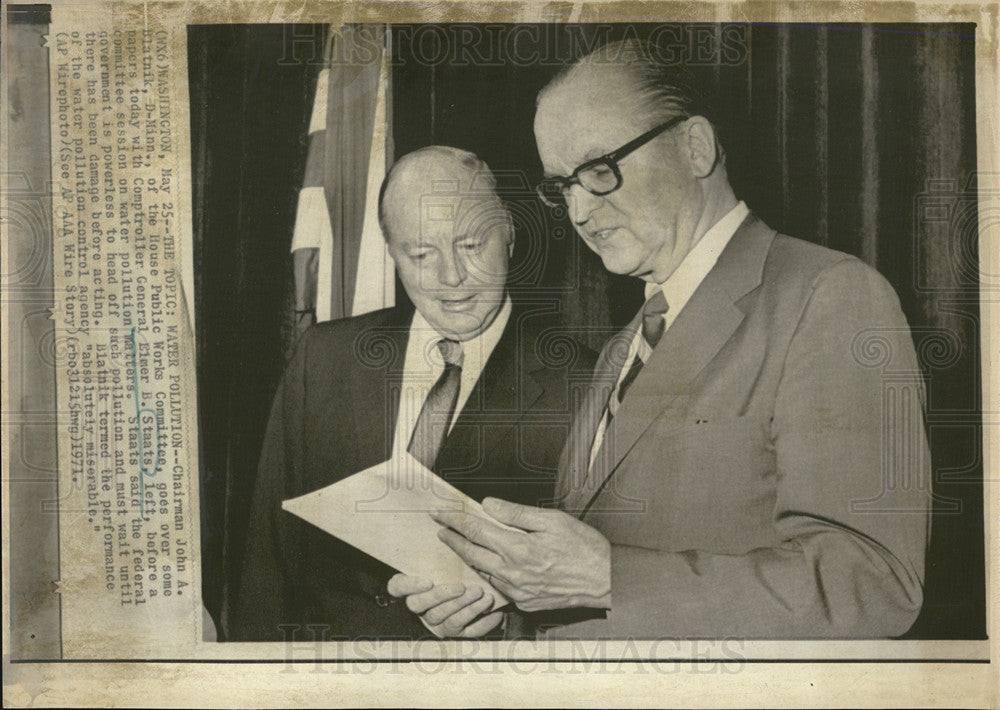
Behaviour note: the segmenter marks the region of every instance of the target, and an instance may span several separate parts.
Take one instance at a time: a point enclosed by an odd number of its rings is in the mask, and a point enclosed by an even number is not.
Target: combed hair
[[[664,122],[678,115],[705,117],[718,130],[710,95],[700,88],[701,83],[687,70],[666,61],[656,47],[648,42],[633,39],[608,43],[564,67],[538,95],[538,101],[552,88],[562,83],[580,68],[589,65],[613,64],[621,66],[631,75],[645,100],[655,122]]]

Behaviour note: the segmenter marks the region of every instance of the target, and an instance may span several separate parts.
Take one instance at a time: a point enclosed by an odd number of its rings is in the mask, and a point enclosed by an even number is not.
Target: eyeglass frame
[[[644,145],[668,130],[691,117],[682,114],[672,118],[666,122],[644,133],[611,152],[584,162],[577,167],[570,176],[545,178],[534,188],[537,194],[544,204],[554,209],[563,209],[567,204],[554,204],[544,195],[542,187],[546,181],[559,181],[561,185],[561,191],[565,191],[574,184],[578,184],[585,190],[596,196],[603,196],[619,190],[623,183],[623,178],[618,163],[623,159]],[[593,191],[583,185],[578,176],[582,172],[602,162],[610,168],[616,179],[616,186],[606,191]]]

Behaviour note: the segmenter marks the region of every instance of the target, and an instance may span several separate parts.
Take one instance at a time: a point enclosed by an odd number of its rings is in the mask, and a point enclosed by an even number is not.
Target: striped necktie
[[[445,363],[443,371],[429,392],[422,407],[408,446],[408,452],[427,468],[433,470],[439,453],[449,430],[450,425],[457,404],[461,381],[462,364],[464,356],[461,343],[443,338],[436,344]]]
[[[624,398],[627,391],[634,381],[664,333],[665,327],[664,316],[667,312],[669,307],[662,291],[658,289],[654,295],[647,300],[643,308],[642,338],[631,365],[609,400],[608,406],[609,412],[608,425],[615,415]]]

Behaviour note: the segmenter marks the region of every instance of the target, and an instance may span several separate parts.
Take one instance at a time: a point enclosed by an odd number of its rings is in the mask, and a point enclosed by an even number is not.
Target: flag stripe
[[[300,191],[295,222],[291,251],[306,248],[320,248],[325,244],[332,244],[332,229],[328,207],[323,186],[313,186],[304,188]]]
[[[326,140],[327,135],[326,130],[314,133],[310,137],[310,143],[306,161],[305,172],[303,182],[303,188],[324,186],[325,180],[325,162]]]
[[[364,218],[351,314],[358,315],[383,308],[394,303],[394,279],[388,284],[384,278],[386,261],[389,257],[378,219],[377,203],[380,187],[386,172],[386,138],[388,131],[386,97],[388,90],[388,71],[385,54],[382,54],[375,109],[371,148],[369,154],[368,177]]]
[[[327,112],[329,69],[325,68],[320,71],[317,81],[317,88],[314,100],[309,129],[309,133],[313,134],[320,131],[325,131],[327,122]]]

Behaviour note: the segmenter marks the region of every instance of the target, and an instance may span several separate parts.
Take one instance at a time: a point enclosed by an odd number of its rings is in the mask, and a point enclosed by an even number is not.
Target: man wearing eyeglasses
[[[905,634],[920,610],[929,516],[929,456],[922,418],[923,388],[909,330],[895,293],[877,272],[853,257],[778,234],[755,217],[729,186],[723,150],[697,94],[641,44],[607,45],[567,69],[541,91],[534,132],[546,176],[538,191],[548,205],[565,210],[580,236],[613,273],[631,275],[646,282],[646,304],[602,352],[588,395],[577,410],[560,466],[559,510],[544,510],[489,498],[483,506],[491,517],[525,532],[509,531],[486,519],[437,513],[441,538],[524,611],[548,611],[548,638],[756,637],[761,638],[890,637]],[[872,358],[873,337],[884,358]]]

